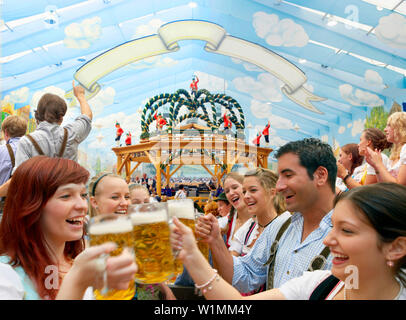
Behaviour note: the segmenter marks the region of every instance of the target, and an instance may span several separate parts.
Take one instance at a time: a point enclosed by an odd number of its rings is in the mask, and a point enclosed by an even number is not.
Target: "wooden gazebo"
[[[268,164],[268,156],[273,150],[269,148],[258,147],[246,144],[243,139],[234,137],[230,135],[215,133],[208,127],[201,126],[196,123],[191,123],[176,130],[171,133],[163,132],[147,139],[141,139],[139,144],[129,146],[112,148],[117,157],[117,173],[121,174],[124,170],[127,182],[130,182],[130,178],[141,163],[149,163],[153,164],[156,170],[157,182],[157,194],[161,195],[162,178],[163,176],[168,184],[171,178],[183,165],[200,165],[214,178],[220,181],[223,176],[231,171],[234,165],[238,164],[242,164],[248,168],[249,166],[267,168]]]

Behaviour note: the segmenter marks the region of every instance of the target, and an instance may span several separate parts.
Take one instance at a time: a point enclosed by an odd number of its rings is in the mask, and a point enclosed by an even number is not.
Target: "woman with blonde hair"
[[[131,205],[129,187],[124,178],[116,174],[107,172],[101,172],[92,178],[88,186],[90,206],[89,211],[90,218],[99,214],[113,213],[120,214],[127,214],[128,205]]]
[[[389,165],[385,166],[381,159],[381,152],[378,150],[374,150],[368,147],[366,158],[367,162],[375,169],[377,176],[378,182],[393,182],[406,185],[406,112],[396,112],[388,117],[386,128],[383,130],[385,131],[387,140],[393,144],[389,160]]]
[[[264,229],[280,214],[286,211],[285,199],[276,192],[276,183],[278,179],[278,175],[269,169],[257,168],[244,174],[243,187],[244,200],[252,217],[250,224],[244,224],[235,234],[234,239],[229,249],[235,256],[243,256],[248,253]]]
[[[149,203],[150,201],[150,194],[148,188],[144,185],[130,184],[129,187],[131,204],[136,204]]]
[[[135,203],[149,203],[150,198],[148,189],[142,185],[133,185],[129,186],[126,182],[124,178],[116,174],[106,172],[102,172],[92,178],[88,187],[90,195],[90,202],[91,206],[90,215],[92,217],[99,214],[113,213],[118,214],[127,214],[128,206],[131,205],[130,187],[133,194]],[[137,285],[133,280],[127,290],[111,290],[106,296],[97,296],[101,299],[116,300],[152,299],[153,295],[148,295],[143,286]],[[173,296],[169,288],[164,284],[153,285],[158,287],[157,294],[160,290],[171,299]]]

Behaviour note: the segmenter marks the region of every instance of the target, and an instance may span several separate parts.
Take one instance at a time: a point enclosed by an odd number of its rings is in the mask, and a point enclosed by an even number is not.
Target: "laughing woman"
[[[111,173],[104,173],[102,172],[92,178],[89,184],[88,191],[89,189],[90,196],[89,200],[91,205],[89,211],[90,217],[100,214],[112,213],[119,214],[127,214],[128,207],[131,203],[129,187],[125,180],[121,176]]]
[[[406,186],[406,112],[396,112],[388,117],[386,128],[384,130],[386,134],[386,139],[393,144],[389,160],[389,165],[386,166],[382,161],[380,150],[374,150],[368,147],[366,158],[367,162],[375,169],[378,181],[381,182],[395,182]]]
[[[224,191],[227,199],[232,206],[233,209],[229,215],[229,217],[225,232],[226,236],[226,244],[229,249],[235,234],[237,230],[241,228],[244,224],[250,225],[252,218],[252,214],[248,212],[248,208],[244,200],[243,190],[242,185],[244,177],[236,172],[231,172],[225,177],[224,182]],[[240,254],[234,253],[238,256]]]
[[[324,244],[329,247],[334,257],[332,269],[306,272],[300,277],[289,280],[278,289],[269,290],[244,298],[249,299],[283,299],[294,300],[321,299],[348,300],[352,299],[363,300],[388,300],[393,299],[406,300],[406,276],[403,270],[406,266],[406,187],[395,183],[378,183],[352,189],[347,192],[342,193],[336,198],[334,211],[332,217],[333,228],[324,240]],[[171,240],[174,250],[179,250],[179,257],[196,283],[196,288],[201,290],[206,299],[243,299],[240,293],[218,275],[216,270],[212,269],[198,250],[192,231],[175,218]],[[347,277],[351,277],[351,281],[347,281]]]
[[[89,287],[100,288],[102,276],[97,259],[101,254],[110,252],[116,247],[110,243],[85,249],[84,238],[84,221],[88,209],[86,185],[89,175],[88,171],[72,160],[37,156],[22,163],[16,170],[10,182],[5,205],[3,218],[0,225],[0,299],[81,299],[85,296],[92,299],[91,290],[85,290]],[[123,289],[127,287],[137,270],[131,254],[125,252],[119,256],[108,258],[106,266],[110,288]]]
[[[286,211],[285,201],[280,195],[276,193],[276,183],[279,176],[270,170],[261,168],[257,168],[244,174],[243,189],[244,201],[247,206],[249,212],[253,217],[250,224],[244,224],[235,234],[229,250],[237,256],[244,256],[250,251],[255,242],[266,227],[271,224],[278,215]]]

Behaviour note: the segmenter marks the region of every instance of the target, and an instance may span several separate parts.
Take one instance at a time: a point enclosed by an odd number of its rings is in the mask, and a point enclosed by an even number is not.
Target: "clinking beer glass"
[[[207,242],[205,242],[195,234],[197,240],[197,244],[199,249],[205,258],[209,261],[209,246]],[[204,216],[204,213],[201,213],[196,210],[195,211],[195,219],[197,219],[202,216]]]
[[[132,224],[129,216],[125,215],[109,214],[103,214],[93,217],[90,221],[87,228],[90,239],[90,245],[93,246],[102,244],[106,242],[113,242],[117,244],[117,248],[109,254],[112,256],[116,256],[122,253],[124,248],[129,248],[131,251],[133,247],[133,235]],[[131,299],[135,293],[135,286],[134,282],[131,282],[127,290],[108,290],[107,286],[105,278],[105,287],[101,292],[95,289],[94,293],[97,300],[124,300]]]
[[[195,232],[195,215],[193,201],[192,199],[179,199],[175,200],[167,200],[169,218],[170,220],[175,216],[184,224],[189,227]],[[183,271],[183,265],[180,260],[176,258],[176,254],[174,251],[175,261],[175,273],[180,275]]]
[[[168,212],[166,203],[160,202],[155,202],[151,203],[147,203],[128,206],[128,212],[130,216],[133,228],[133,245],[136,262],[138,266],[138,271],[135,275],[136,282],[144,284],[153,284],[163,282],[173,277],[175,273],[174,264],[174,259],[171,248],[170,239],[170,231],[168,221]]]

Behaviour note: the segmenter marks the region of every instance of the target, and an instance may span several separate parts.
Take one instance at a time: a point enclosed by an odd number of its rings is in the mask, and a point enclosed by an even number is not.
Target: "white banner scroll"
[[[99,80],[108,74],[130,63],[146,58],[176,51],[180,49],[177,41],[188,40],[201,40],[206,41],[205,51],[225,55],[249,62],[265,70],[285,83],[281,89],[284,94],[294,102],[311,111],[321,114],[319,110],[312,105],[311,101],[322,101],[327,99],[315,95],[307,90],[303,86],[307,80],[305,74],[293,64],[279,55],[268,49],[252,42],[227,35],[225,29],[219,25],[211,22],[199,20],[182,20],[168,23],[161,26],[157,34],[129,41],[109,50],[89,61],[76,71],[74,78],[86,89],[89,96],[94,96],[100,89]],[[67,99],[72,97],[72,90],[66,94]]]

